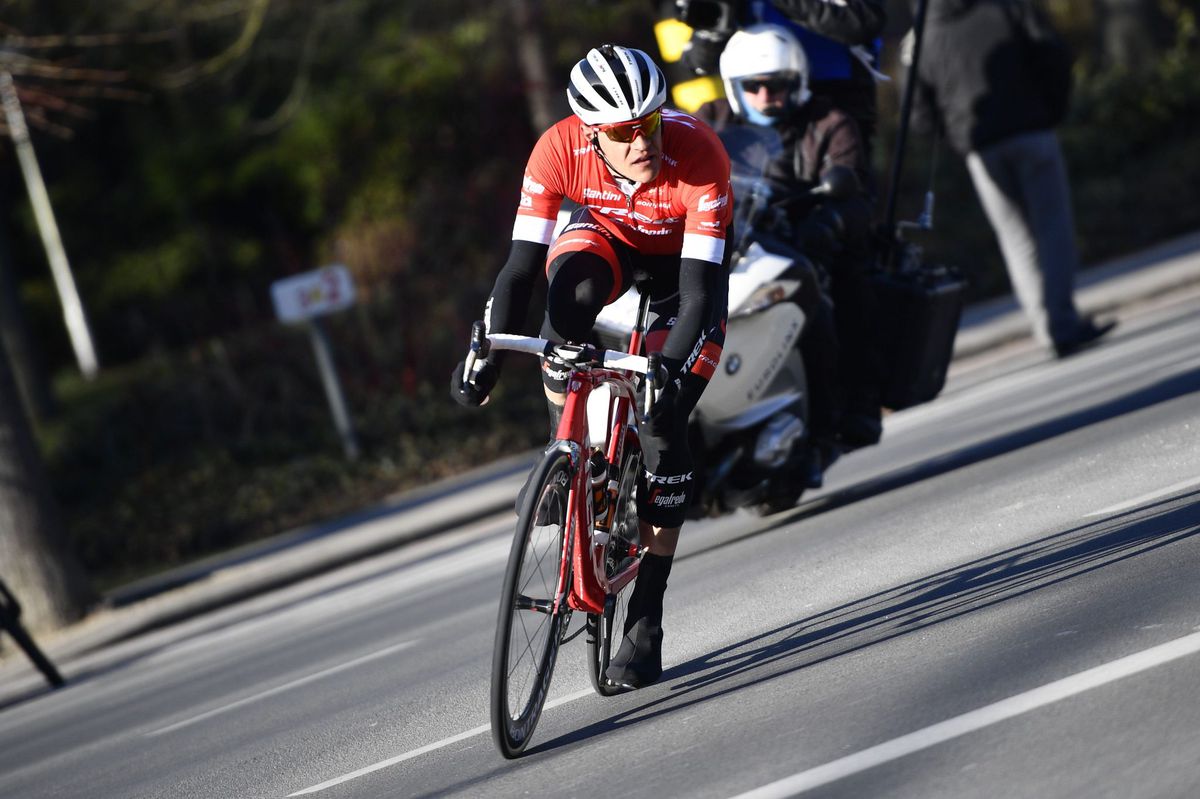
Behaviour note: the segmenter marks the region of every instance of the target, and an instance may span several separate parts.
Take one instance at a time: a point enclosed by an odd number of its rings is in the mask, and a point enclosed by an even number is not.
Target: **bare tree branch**
[[[301,106],[309,85],[310,67],[315,54],[318,35],[325,22],[325,10],[323,9],[312,15],[304,40],[292,85],[287,96],[277,109],[268,117],[262,120],[252,121],[247,125],[247,129],[251,134],[261,136],[269,135],[278,131],[288,123]]]
[[[187,67],[168,76],[162,80],[162,84],[168,88],[177,89],[209,76],[214,75],[246,54],[261,31],[265,17],[270,5],[270,0],[248,0],[249,4],[242,29],[236,41],[223,52],[205,62]]]
[[[39,107],[46,110],[60,112],[78,119],[88,119],[94,116],[91,111],[81,105],[69,101],[55,93],[42,88],[18,87],[18,94],[22,105]]]
[[[19,50],[58,49],[73,47],[86,48],[110,46],[125,44],[142,44],[169,41],[174,32],[165,30],[145,33],[114,33],[102,34],[25,36],[15,33],[7,35],[0,43],[0,48]]]
[[[108,97],[126,99],[141,99],[143,94],[114,86],[129,78],[125,71],[82,66],[82,56],[78,53],[55,57],[60,50],[77,50],[104,46],[137,38],[119,34],[26,36],[11,26],[0,24],[4,37],[0,42],[0,72],[20,79],[19,85],[14,79],[13,87],[30,125],[57,137],[67,139],[73,136],[73,130],[61,121],[52,118],[52,114],[78,119],[88,118],[92,114],[84,105],[67,98]],[[24,51],[26,45],[45,55],[34,56]]]
[[[24,112],[27,121],[31,127],[35,127],[63,140],[68,140],[74,138],[74,130],[59,124],[48,119],[41,108],[33,107],[25,107]]]

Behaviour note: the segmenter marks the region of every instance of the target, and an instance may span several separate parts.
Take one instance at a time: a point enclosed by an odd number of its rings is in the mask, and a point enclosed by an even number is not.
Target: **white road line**
[[[738,795],[732,799],[776,799],[793,796],[919,751],[1100,686],[1200,651],[1200,633],[1195,633],[1079,673],[983,707],[967,713]]]
[[[490,731],[490,724],[475,728],[390,758],[288,795],[288,798],[315,793],[430,752]],[[589,688],[547,702],[544,706],[544,711],[593,694],[593,690]]]
[[[223,713],[280,693],[379,658],[411,646],[418,642],[414,640],[400,643],[330,668],[317,672],[223,706],[213,709],[179,722],[146,733],[146,737],[153,737],[175,731]]]
[[[1101,516],[1107,515],[1139,506],[1153,500],[1200,484],[1200,478],[1193,477],[1175,484],[1108,507],[1088,514],[1085,517]]]

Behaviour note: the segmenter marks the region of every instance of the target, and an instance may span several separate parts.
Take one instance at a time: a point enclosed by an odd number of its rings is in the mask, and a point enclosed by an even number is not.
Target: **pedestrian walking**
[[[1061,359],[1100,338],[1115,326],[1115,320],[1101,323],[1080,314],[1074,302],[1074,277],[1079,261],[1066,167],[1055,128],[1065,117],[1069,106],[1071,54],[1060,36],[1030,0],[929,0],[917,78],[913,123],[918,130],[937,128],[965,160],[977,194],[998,240],[1013,290],[1031,324],[1035,339]]]

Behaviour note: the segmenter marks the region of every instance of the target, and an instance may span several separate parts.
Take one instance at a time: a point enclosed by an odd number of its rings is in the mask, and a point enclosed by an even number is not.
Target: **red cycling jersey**
[[[565,118],[545,132],[535,146],[526,169],[512,239],[549,245],[560,206],[565,197],[592,210],[614,236],[644,255],[674,254],[719,264],[723,259],[726,233],[732,214],[729,159],[719,139],[705,123],[684,113],[663,109],[662,165],[654,181],[636,185],[629,195],[600,159],[577,116]]]

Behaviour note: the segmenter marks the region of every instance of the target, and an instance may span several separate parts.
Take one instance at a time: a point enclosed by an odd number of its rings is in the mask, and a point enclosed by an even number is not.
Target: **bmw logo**
[[[732,376],[738,372],[742,364],[742,358],[737,354],[731,354],[726,360],[725,370],[727,374]]]

